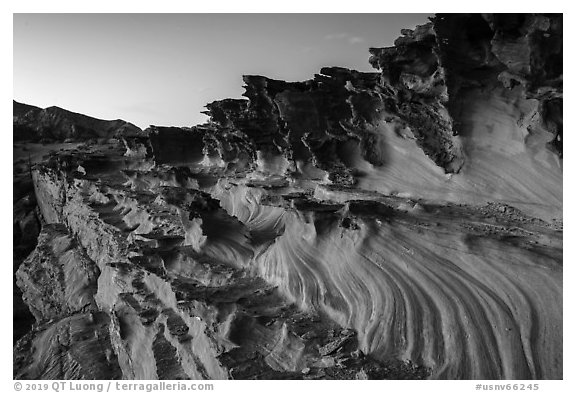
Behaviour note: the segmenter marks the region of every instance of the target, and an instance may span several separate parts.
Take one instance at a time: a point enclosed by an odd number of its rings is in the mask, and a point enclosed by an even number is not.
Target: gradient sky
[[[151,124],[158,125],[191,126],[205,121],[206,117],[199,113],[208,102],[229,97],[240,97],[243,91],[241,75],[258,74],[291,81],[309,79],[324,66],[342,66],[363,71],[373,71],[368,62],[368,47],[391,46],[400,33],[400,29],[426,23],[428,14],[14,14],[14,100],[41,107],[56,106],[104,119],[124,119],[144,128]]]

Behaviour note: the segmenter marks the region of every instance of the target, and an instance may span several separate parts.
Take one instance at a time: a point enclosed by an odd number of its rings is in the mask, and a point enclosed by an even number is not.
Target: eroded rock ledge
[[[112,134],[96,143],[85,143],[57,152],[31,168],[36,206],[27,189],[16,198],[15,225],[22,229],[17,240],[29,249],[35,245],[24,238],[25,228],[43,225],[35,248],[21,264],[15,277],[35,321],[32,330],[17,342],[14,352],[16,378],[235,379],[348,379],[383,378],[562,379],[562,123],[561,16],[438,15],[430,24],[403,32],[393,48],[371,49],[370,61],[380,72],[366,73],[336,67],[324,68],[308,82],[284,82],[260,76],[245,76],[246,99],[227,99],[207,104],[208,123],[187,128],[158,127]]]

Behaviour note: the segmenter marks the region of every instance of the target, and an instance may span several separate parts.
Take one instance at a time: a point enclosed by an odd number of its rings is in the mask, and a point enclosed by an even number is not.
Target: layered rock
[[[97,280],[100,273],[98,268],[71,236],[66,226],[59,224],[45,224],[39,237],[37,247],[20,267],[17,273],[17,283],[24,294],[24,298],[36,320],[33,330],[19,340],[15,347],[14,360],[14,377],[20,379],[96,379],[119,378],[121,375],[116,356],[111,346],[109,331],[110,318],[108,314],[99,311],[94,296],[97,291]]]
[[[442,167],[449,173],[459,172],[464,162],[464,155],[457,136],[457,130],[453,129],[452,119],[446,107],[449,100],[445,72],[439,51],[436,33],[432,24],[420,26],[414,31],[410,30],[402,30],[403,36],[395,41],[395,46],[390,48],[371,48],[371,64],[382,71],[381,83],[393,89],[395,101],[393,105],[399,116],[410,128],[418,144],[429,157],[438,165]]]
[[[98,269],[91,260],[84,255],[72,239],[65,226],[61,224],[45,224],[42,229],[36,248],[19,269],[17,275],[18,284],[23,289],[25,300],[37,321],[51,320],[61,318],[69,314],[90,310],[96,311],[93,297],[97,289]]]
[[[562,123],[563,71],[562,67],[563,51],[562,29],[563,23],[562,15],[557,14],[537,15],[528,14],[464,15],[458,18],[440,14],[434,19],[434,28],[442,38],[438,44],[445,60],[444,64],[448,75],[448,86],[450,93],[450,110],[457,123],[461,123],[467,97],[471,92],[481,87],[485,94],[495,95],[502,87],[514,91],[514,97],[536,101],[537,108],[533,122],[542,123],[545,130],[553,134],[546,143],[562,158]]]
[[[105,312],[73,314],[47,325],[38,326],[31,332],[18,341],[15,347],[14,360],[14,379],[30,379],[67,380],[84,379],[88,380],[99,379],[118,379],[122,376],[115,355],[110,345],[109,328],[109,317]]]
[[[392,48],[372,49],[371,63],[381,72],[365,73],[336,67],[324,68],[308,82],[286,82],[259,76],[245,76],[246,99],[226,99],[206,105],[210,123],[187,128],[157,127],[57,153],[30,169],[43,226],[37,246],[16,273],[24,299],[37,320],[33,328],[15,347],[15,376],[25,378],[221,379],[428,378],[461,379],[562,379],[562,205],[561,112],[562,83],[557,64],[560,16],[439,15],[428,25],[405,31]]]
[[[37,249],[20,268],[18,282],[36,316],[51,315],[49,326],[60,323],[59,319],[89,307],[92,303],[77,294],[90,293],[89,274],[82,274],[83,258],[94,262],[93,275],[98,275],[97,291],[94,298],[97,309],[109,316],[109,340],[125,378],[151,379],[212,378],[344,378],[423,377],[428,374],[425,368],[396,360],[380,361],[360,350],[356,332],[345,329],[320,313],[302,310],[289,301],[276,287],[251,271],[249,262],[260,248],[271,239],[254,240],[249,230],[207,193],[182,186],[178,178],[145,184],[143,177],[158,178],[154,171],[138,172],[142,160],[126,159],[119,148],[115,156],[106,145],[109,161],[107,169],[92,167],[94,172],[81,173],[75,169],[80,166],[88,168],[92,157],[79,153],[60,157],[33,172],[38,194],[42,196],[41,210],[48,221]],[[60,230],[67,227],[78,239],[77,246]],[[51,278],[63,286],[46,289],[44,283]],[[48,338],[36,334],[31,340],[33,345]],[[43,292],[39,306],[37,292]],[[78,246],[82,254],[71,248]],[[29,367],[42,368],[35,363]]]

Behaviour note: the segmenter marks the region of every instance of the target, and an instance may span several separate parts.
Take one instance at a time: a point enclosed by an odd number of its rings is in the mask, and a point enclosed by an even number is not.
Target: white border
[[[408,1],[370,1],[356,0],[347,2],[298,0],[280,2],[269,0],[247,0],[241,1],[223,0],[199,3],[191,1],[134,1],[104,0],[89,2],[54,0],[50,1],[32,0],[3,2],[0,26],[2,43],[2,106],[3,137],[8,141],[2,143],[2,177],[7,183],[12,175],[12,128],[11,119],[13,91],[12,78],[12,13],[86,13],[103,12],[138,13],[207,12],[246,13],[288,12],[295,13],[360,13],[364,12],[383,13],[422,12],[559,12],[564,13],[565,38],[568,50],[564,52],[565,68],[568,72],[565,78],[565,108],[572,108],[574,87],[571,69],[566,64],[573,64],[574,56],[572,48],[574,33],[573,5],[566,1],[516,2],[497,0],[484,0],[479,2],[414,0]],[[564,381],[538,381],[541,392],[576,392],[574,353],[574,336],[570,328],[575,325],[574,308],[570,300],[575,298],[573,280],[574,243],[576,239],[573,227],[575,208],[570,202],[575,195],[573,179],[574,169],[572,122],[571,116],[567,115],[564,135],[565,165],[565,211],[565,243],[564,258],[565,264],[564,306]],[[338,381],[306,382],[284,381],[280,382],[216,381],[216,392],[245,390],[250,391],[280,391],[329,389],[336,392],[357,389],[380,391],[459,392],[473,391],[475,383],[471,381]],[[4,254],[2,281],[5,314],[5,322],[2,326],[1,347],[2,361],[0,385],[8,392],[13,391],[12,372],[11,317],[8,310],[12,308],[12,271],[10,250],[12,249],[11,222],[12,193],[8,191],[2,195],[2,209],[0,219]],[[500,384],[505,382],[493,381]],[[508,381],[513,383],[522,381]]]

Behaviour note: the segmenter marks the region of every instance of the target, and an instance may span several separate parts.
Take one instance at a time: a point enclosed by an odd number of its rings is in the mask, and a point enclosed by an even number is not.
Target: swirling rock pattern
[[[33,252],[18,266],[17,282],[36,322],[15,346],[15,377],[24,378],[227,379],[364,379],[368,378],[497,379],[562,379],[562,125],[561,16],[438,15],[430,24],[405,31],[392,48],[372,48],[370,62],[381,72],[365,73],[335,67],[325,68],[309,82],[287,82],[245,75],[246,99],[226,99],[206,105],[211,122],[189,128],[155,127],[55,153],[32,167],[31,174],[42,228]],[[34,226],[20,217],[19,227]]]

